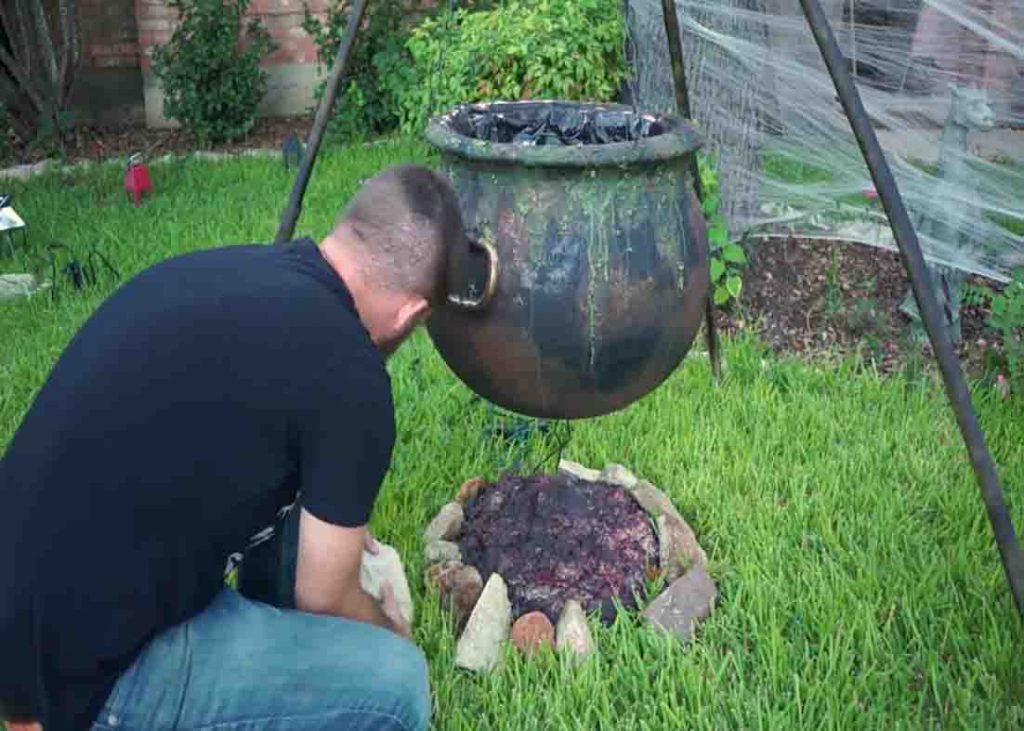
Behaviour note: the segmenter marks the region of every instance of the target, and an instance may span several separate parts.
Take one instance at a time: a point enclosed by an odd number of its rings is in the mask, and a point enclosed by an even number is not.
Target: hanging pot
[[[432,317],[427,329],[438,351],[455,374],[477,393],[501,407],[530,417],[571,419],[598,416],[623,408],[652,391],[676,369],[690,348],[699,327],[710,284],[705,226],[690,174],[692,159],[701,142],[692,126],[678,117],[637,113],[625,106],[554,102],[511,102],[467,105],[431,120],[425,137],[441,154],[442,168],[457,192],[465,223],[474,241],[470,249],[449,251],[449,301]]]

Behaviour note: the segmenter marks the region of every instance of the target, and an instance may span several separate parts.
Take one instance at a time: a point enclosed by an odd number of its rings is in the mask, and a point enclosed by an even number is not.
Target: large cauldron
[[[701,144],[693,128],[680,118],[636,113],[624,106],[552,102],[515,102],[463,106],[430,122],[426,139],[441,152],[442,166],[457,191],[466,226],[478,243],[471,254],[459,250],[450,254],[449,301],[432,319],[427,329],[446,363],[469,387],[497,405],[527,416],[570,419],[597,416],[622,408],[654,390],[680,364],[698,331],[709,286],[705,227],[694,191],[689,158]]]

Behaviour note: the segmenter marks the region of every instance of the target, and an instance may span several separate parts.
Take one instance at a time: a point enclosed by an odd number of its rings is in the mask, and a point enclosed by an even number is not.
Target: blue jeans
[[[230,731],[295,730],[412,731],[429,727],[430,699],[425,658],[416,646],[389,631],[365,623],[300,612],[290,607],[297,520],[286,521],[275,539],[258,547],[242,561],[240,591],[226,587],[201,614],[157,636],[120,678],[93,726],[93,731],[159,731],[175,729]]]

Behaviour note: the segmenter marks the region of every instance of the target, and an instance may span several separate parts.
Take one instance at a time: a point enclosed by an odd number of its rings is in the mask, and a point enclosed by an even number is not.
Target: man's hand
[[[386,587],[380,603],[361,588],[360,579],[363,549],[375,553],[380,549],[365,527],[353,528],[342,527],[323,522],[303,509],[300,517],[299,548],[296,572],[295,596],[297,609],[311,613],[332,615],[369,623],[391,630],[408,639],[411,634],[407,625],[403,620],[391,587]]]
[[[368,529],[365,530],[365,541],[364,546],[365,550],[374,555],[379,554],[379,545]]]

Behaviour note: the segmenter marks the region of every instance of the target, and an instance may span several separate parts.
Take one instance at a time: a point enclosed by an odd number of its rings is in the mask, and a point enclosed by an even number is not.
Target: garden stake
[[[282,156],[285,169],[289,169],[294,165],[297,169],[302,162],[303,148],[301,142],[293,132],[287,138],[282,145]]]
[[[675,8],[674,0],[662,0],[663,17],[666,33],[674,83],[677,111],[685,119],[691,120],[692,116],[684,65],[682,40]],[[720,381],[721,367],[717,331],[714,319],[714,282],[709,288],[705,310],[705,326],[708,350],[712,368],[713,377],[716,382]],[[691,171],[697,196],[702,205],[704,201],[704,193],[696,153],[691,158]],[[708,259],[710,269],[710,255]]]
[[[827,18],[818,0],[801,0],[801,5],[872,177],[876,190],[885,210],[927,332],[938,362],[947,394],[953,409],[975,473],[1000,554],[1009,586],[1020,615],[1024,620],[1024,556],[1019,545],[992,457],[988,449],[948,331],[944,325],[937,300],[930,286],[926,265],[917,237],[892,174]]]
[[[342,42],[337,53],[332,71],[316,114],[308,142],[296,180],[293,186],[288,206],[285,210],[275,240],[275,244],[284,244],[291,239],[302,208],[302,202],[329,118],[332,111],[337,93],[351,57],[355,40],[365,12],[367,0],[357,0],[350,12]]]

